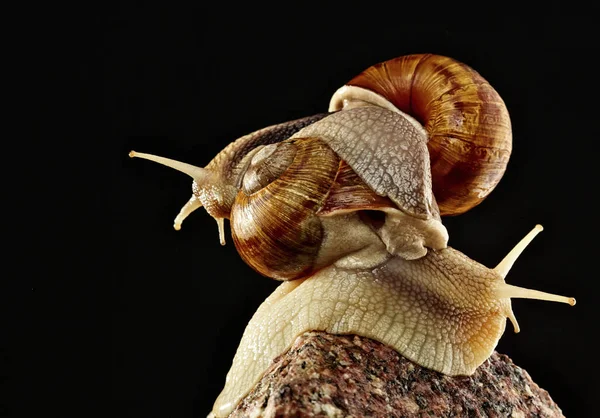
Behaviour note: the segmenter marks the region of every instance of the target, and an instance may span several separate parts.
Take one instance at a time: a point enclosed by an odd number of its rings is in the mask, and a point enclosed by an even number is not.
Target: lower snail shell
[[[244,177],[244,185],[250,183],[258,185],[262,176],[256,174],[259,170],[263,173],[273,174],[274,179],[259,189],[244,187],[238,194],[233,205],[230,218],[233,240],[240,255],[252,268],[269,277],[282,280],[287,280],[299,277],[311,271],[316,261],[323,235],[321,222],[315,215],[325,201],[330,186],[333,182],[339,165],[339,158],[319,139],[307,139],[268,146],[277,148],[265,158],[261,158],[262,150],[256,154]],[[286,160],[291,156],[290,165],[283,169],[279,161]]]

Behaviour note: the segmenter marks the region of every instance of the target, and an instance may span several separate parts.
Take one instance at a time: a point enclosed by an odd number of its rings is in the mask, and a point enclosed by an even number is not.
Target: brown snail
[[[333,94],[329,112],[269,127],[243,137],[229,145],[204,168],[132,151],[131,155],[150,159],[183,171],[193,178],[193,196],[174,221],[176,230],[188,214],[202,205],[218,221],[221,240],[224,244],[223,219],[230,218],[233,241],[242,258],[260,274],[286,281],[262,304],[246,328],[224,388],[212,411],[217,416],[226,416],[257,381],[270,362],[289,347],[297,335],[309,330],[359,334],[386,343],[417,364],[451,375],[471,374],[493,352],[509,317],[518,333],[518,327],[509,298],[520,297],[575,303],[574,299],[507,285],[503,279],[523,248],[542,229],[538,225],[494,270],[485,267],[446,245],[449,238],[440,216],[460,214],[481,202],[499,182],[510,156],[512,139],[508,112],[498,93],[473,69],[448,57],[426,54],[401,57],[371,67]]]

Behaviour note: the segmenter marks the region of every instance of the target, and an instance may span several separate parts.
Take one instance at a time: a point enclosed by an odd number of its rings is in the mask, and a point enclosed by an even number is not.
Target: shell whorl
[[[243,182],[251,187],[244,187],[237,195],[231,213],[231,226],[234,243],[241,257],[255,270],[266,276],[281,280],[291,280],[311,271],[316,261],[323,237],[323,231],[320,219],[315,214],[323,205],[336,176],[340,160],[327,145],[317,138],[309,138],[298,141],[284,142],[277,145],[278,150],[269,153],[264,159],[257,153],[258,161],[253,160]],[[264,177],[264,173],[274,170],[278,171],[265,182],[255,177]],[[276,164],[274,160],[285,161]]]
[[[509,115],[503,100],[491,85],[473,69],[462,63],[448,57],[429,54],[415,54],[400,57],[374,65],[349,81],[346,85],[363,88],[381,95],[400,110],[416,118],[425,128],[429,136],[428,147],[430,154],[433,189],[441,215],[458,215],[479,204],[498,184],[506,168],[512,149],[512,135]],[[344,104],[340,103],[332,110],[339,110]]]

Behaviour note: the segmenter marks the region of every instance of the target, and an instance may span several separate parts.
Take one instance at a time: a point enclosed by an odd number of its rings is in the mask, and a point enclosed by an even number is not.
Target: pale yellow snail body
[[[574,299],[506,285],[504,277],[524,247],[542,229],[538,225],[495,269],[489,269],[447,246],[448,235],[439,215],[457,215],[479,203],[493,190],[504,172],[512,148],[509,115],[497,92],[473,69],[450,58],[427,54],[402,57],[370,67],[335,93],[330,103],[330,112],[270,127],[239,139],[227,147],[204,169],[146,154],[135,154],[179,169],[194,178],[192,197],[175,220],[176,229],[190,212],[203,205],[218,222],[221,240],[224,244],[223,219],[230,218],[234,243],[243,259],[262,275],[285,281],[259,308],[246,328],[222,392],[214,404],[213,416],[227,416],[258,380],[274,358],[286,351],[299,334],[311,330],[366,336],[386,344],[419,365],[451,375],[469,375],[492,354],[509,318],[518,332],[518,326],[509,301],[513,296],[575,303]]]

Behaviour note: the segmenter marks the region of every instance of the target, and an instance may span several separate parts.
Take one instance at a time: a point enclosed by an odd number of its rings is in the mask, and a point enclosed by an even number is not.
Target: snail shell
[[[455,215],[463,213],[481,202],[497,185],[504,173],[512,150],[512,135],[509,115],[503,100],[493,87],[477,72],[465,64],[444,56],[429,54],[415,54],[396,58],[372,66],[351,80],[333,95],[329,110],[334,111],[354,106],[360,101],[395,108],[414,117],[423,125],[429,136],[428,146],[430,155],[433,190],[441,215]]]
[[[318,139],[309,139],[302,141],[285,142],[267,146],[256,153],[243,179],[244,188],[238,194],[232,207],[231,218],[231,226],[234,243],[241,256],[251,267],[267,276],[284,280],[298,277],[311,271],[316,260],[323,236],[321,221],[315,215],[324,202],[339,165],[339,159],[331,149]]]

